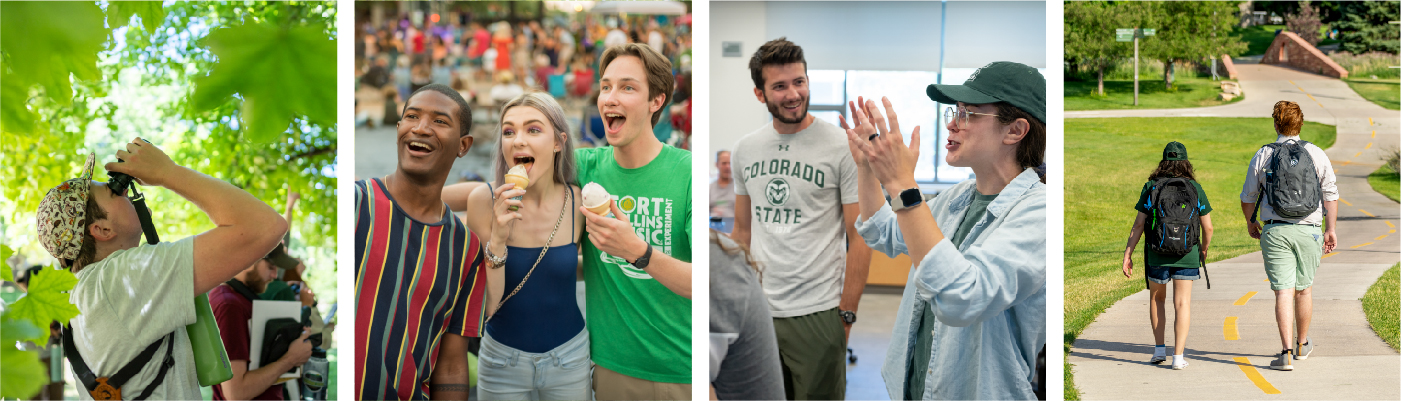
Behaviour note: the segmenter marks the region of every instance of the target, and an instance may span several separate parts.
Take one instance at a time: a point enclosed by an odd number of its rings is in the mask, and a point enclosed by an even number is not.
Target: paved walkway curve
[[[1146,289],[1118,302],[1097,318],[1079,337],[1068,360],[1073,366],[1076,384],[1083,399],[1401,399],[1401,357],[1376,336],[1367,322],[1359,300],[1387,268],[1401,260],[1400,210],[1398,204],[1372,190],[1365,178],[1381,164],[1382,150],[1401,146],[1401,113],[1376,106],[1357,95],[1343,81],[1276,66],[1238,65],[1245,100],[1228,105],[1191,109],[1086,111],[1066,112],[1066,118],[1105,117],[1269,117],[1276,100],[1297,101],[1307,120],[1338,126],[1337,142],[1327,151],[1337,175],[1340,195],[1337,251],[1324,257],[1313,287],[1314,310],[1310,334],[1317,346],[1310,359],[1294,362],[1294,372],[1269,370],[1270,357],[1281,349],[1273,313],[1274,297],[1265,276],[1261,254],[1257,252],[1207,265],[1213,288],[1207,291],[1204,281],[1196,281],[1192,295],[1192,325],[1187,344],[1188,369],[1172,372],[1168,364],[1147,364],[1153,346],[1147,313],[1148,297]],[[1218,218],[1242,219],[1236,199],[1221,199]],[[1171,352],[1173,340],[1173,307],[1167,306],[1167,344]],[[1261,144],[1273,137],[1265,133],[1239,133],[1261,136]]]

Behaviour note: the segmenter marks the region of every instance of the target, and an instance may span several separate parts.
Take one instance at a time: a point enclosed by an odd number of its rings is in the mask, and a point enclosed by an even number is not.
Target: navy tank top
[[[524,352],[535,353],[545,353],[572,339],[585,328],[585,322],[576,299],[576,288],[578,257],[578,244],[572,242],[566,245],[551,247],[520,291],[504,303],[487,324],[487,331],[495,341]],[[517,287],[534,264],[544,247],[526,248],[508,246],[508,257],[505,263],[505,282],[503,298]],[[561,224],[560,231],[555,235],[574,235],[574,214],[570,213],[568,226]],[[571,196],[571,210],[575,209],[573,201],[576,196]],[[570,186],[571,195],[575,194]]]

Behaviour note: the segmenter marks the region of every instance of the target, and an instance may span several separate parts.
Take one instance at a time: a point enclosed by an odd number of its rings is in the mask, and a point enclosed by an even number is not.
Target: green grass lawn
[[[1217,99],[1220,89],[1219,81],[1213,81],[1208,78],[1187,78],[1179,77],[1174,80],[1174,90],[1168,92],[1164,87],[1162,79],[1152,80],[1140,80],[1139,106],[1133,106],[1133,82],[1130,75],[1130,80],[1105,80],[1106,96],[1094,95],[1098,83],[1094,80],[1065,82],[1065,110],[1138,109],[1158,109],[1214,106],[1239,101],[1241,96],[1226,103]]]
[[[1384,165],[1369,175],[1368,181],[1374,190],[1384,195],[1394,201],[1401,202],[1401,177],[1388,166]]]
[[[1362,299],[1364,310],[1368,321],[1376,333],[1391,347],[1395,350],[1401,350],[1398,346],[1398,335],[1401,335],[1401,326],[1397,326],[1401,311],[1398,307],[1398,288],[1401,284],[1401,263],[1387,270],[1378,281],[1370,287]]]
[[[1361,96],[1370,101],[1382,107],[1393,110],[1401,110],[1401,79],[1350,79],[1345,80],[1350,87]]]
[[[1247,43],[1248,48],[1242,55],[1259,55],[1264,54],[1274,39],[1276,30],[1285,29],[1285,25],[1259,25],[1241,29],[1236,29],[1234,33],[1242,38],[1240,39]]]
[[[1144,288],[1142,251],[1135,251],[1135,278],[1123,278],[1120,268],[1124,246],[1136,212],[1133,207],[1143,183],[1161,158],[1163,146],[1175,140],[1185,144],[1197,178],[1212,205],[1214,233],[1208,262],[1219,261],[1259,250],[1257,241],[1248,237],[1238,201],[1246,165],[1257,149],[1275,138],[1271,118],[1072,118],[1065,120],[1065,181],[1064,278],[1065,349],[1067,353],[1077,337],[1100,313],[1119,300]],[[1336,141],[1336,127],[1306,121],[1301,137],[1325,149]],[[1065,399],[1079,399],[1078,391],[1074,388],[1071,367],[1066,365]]]

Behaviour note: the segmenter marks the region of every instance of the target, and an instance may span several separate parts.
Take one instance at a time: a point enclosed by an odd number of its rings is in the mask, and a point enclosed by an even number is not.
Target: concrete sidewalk
[[[1386,269],[1401,260],[1401,236],[1397,232],[1399,205],[1372,190],[1365,177],[1380,165],[1383,150],[1397,147],[1401,140],[1401,119],[1396,111],[1384,109],[1361,98],[1339,80],[1268,65],[1240,65],[1240,72],[1247,99],[1231,105],[1192,109],[1086,111],[1066,113],[1067,117],[1269,117],[1275,100],[1291,100],[1300,104],[1307,120],[1338,126],[1337,142],[1327,152],[1337,175],[1340,195],[1337,251],[1324,257],[1313,286],[1314,311],[1310,334],[1317,347],[1309,359],[1294,362],[1294,372],[1269,370],[1271,357],[1282,348],[1273,313],[1274,297],[1264,273],[1259,251],[1207,266],[1213,289],[1207,290],[1205,280],[1195,281],[1192,293],[1192,323],[1185,353],[1190,366],[1182,371],[1171,371],[1169,363],[1149,365],[1153,339],[1148,317],[1148,296],[1145,290],[1119,301],[1105,312],[1080,335],[1067,361],[1073,365],[1076,384],[1083,399],[1215,399],[1240,398],[1317,399],[1401,399],[1401,357],[1374,334],[1362,312],[1360,298]],[[1218,208],[1219,218],[1242,218],[1233,198],[1227,207]],[[1170,355],[1173,345],[1173,310],[1169,296],[1166,337]],[[1261,136],[1262,144],[1273,138],[1269,133],[1238,133]]]

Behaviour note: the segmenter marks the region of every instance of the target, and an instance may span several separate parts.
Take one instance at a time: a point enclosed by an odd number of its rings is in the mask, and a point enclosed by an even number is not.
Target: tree
[[[161,147],[175,162],[232,183],[280,210],[289,190],[303,194],[292,228],[292,251],[323,262],[306,264],[319,275],[334,277],[333,259],[336,237],[336,3],[330,2],[124,2],[0,2],[0,108],[0,205],[0,243],[31,260],[53,260],[37,242],[34,211],[47,189],[78,175],[88,151],[98,153],[99,165],[115,160],[115,152],[138,135]],[[12,305],[3,312],[4,334],[0,349],[5,368],[0,374],[0,396],[25,398],[10,392],[15,381],[28,382],[29,357],[16,353],[12,333],[28,333],[19,321],[67,320],[50,303],[61,286],[47,286],[29,295],[35,308]],[[177,239],[213,228],[201,210],[168,190],[142,187],[162,238]],[[334,297],[335,289],[316,288],[322,298]],[[101,170],[93,179],[107,180]]]
[[[1150,9],[1145,19],[1155,25],[1140,25],[1147,28],[1157,27],[1156,37],[1143,41],[1141,51],[1151,58],[1163,60],[1165,88],[1172,90],[1175,63],[1183,61],[1200,61],[1226,54],[1238,54],[1246,49],[1246,44],[1231,33],[1237,22],[1238,9],[1234,4],[1225,2],[1172,2],[1144,2]]]
[[[1346,2],[1340,6],[1340,20],[1331,26],[1339,31],[1340,50],[1360,54],[1375,51],[1397,54],[1401,44],[1398,40],[1397,26],[1389,25],[1389,21],[1397,21],[1401,10],[1401,2],[1391,1],[1380,1],[1378,2]]]
[[[1315,46],[1320,42],[1319,31],[1322,26],[1320,19],[1318,8],[1311,6],[1309,0],[1305,0],[1299,3],[1299,11],[1293,14],[1289,14],[1286,19],[1286,26],[1288,30],[1295,33],[1302,39],[1310,44]]]
[[[1097,90],[1098,95],[1104,95],[1104,70],[1127,56],[1131,51],[1127,42],[1118,42],[1114,39],[1115,29],[1126,27],[1122,21],[1124,8],[1112,6],[1104,2],[1072,2],[1065,2],[1064,20],[1065,42],[1065,56],[1083,66],[1088,66],[1095,69],[1098,83]]]

